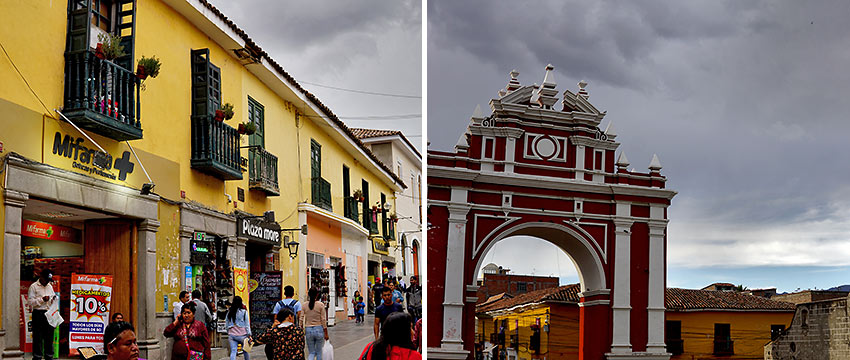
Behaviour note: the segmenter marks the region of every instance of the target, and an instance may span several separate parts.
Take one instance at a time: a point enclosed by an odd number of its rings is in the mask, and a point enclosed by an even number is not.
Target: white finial
[[[614,125],[613,127],[613,121],[609,121],[609,122],[606,128],[605,133],[607,136],[609,140],[613,140],[617,137],[618,133],[617,135]]]
[[[458,151],[468,149],[469,147],[466,136],[466,132],[465,132],[460,135],[460,136],[456,145],[455,146],[455,150]]]
[[[500,89],[498,93],[498,94],[500,98],[505,96],[507,93],[508,92],[504,89]]]
[[[579,88],[580,88],[578,94],[579,95],[586,99],[589,99],[589,95],[586,89],[585,88],[588,84],[585,80],[581,80],[578,84]]]
[[[618,167],[625,168],[629,166],[630,164],[626,156],[624,151],[622,152],[621,152],[619,156],[616,164]]]
[[[483,115],[480,104],[477,104],[472,117],[475,118],[482,118],[483,116]]]
[[[516,79],[519,74],[518,70],[513,69],[509,74],[511,78],[505,89],[504,90],[506,95],[520,88],[520,82]]]
[[[660,171],[662,168],[662,166],[659,159],[658,160],[657,154],[654,154],[648,168],[651,171]]]
[[[545,86],[549,84],[551,84],[553,88],[556,84],[554,80],[554,76],[552,70],[555,70],[554,69],[553,65],[549,64],[545,67],[546,73],[543,80],[544,87]]]

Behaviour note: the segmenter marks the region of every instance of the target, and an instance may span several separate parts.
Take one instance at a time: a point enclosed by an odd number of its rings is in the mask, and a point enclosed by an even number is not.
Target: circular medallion
[[[556,145],[554,141],[549,137],[542,137],[537,140],[535,145],[535,149],[538,155],[542,158],[547,159],[551,157],[555,154],[556,149]]]

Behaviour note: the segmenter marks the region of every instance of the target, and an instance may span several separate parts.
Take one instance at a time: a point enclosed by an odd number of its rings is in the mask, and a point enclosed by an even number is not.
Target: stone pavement
[[[352,360],[357,358],[368,343],[374,340],[373,328],[374,320],[374,314],[367,314],[363,324],[355,324],[354,320],[337,321],[335,326],[328,327],[330,341],[334,348],[334,360]],[[265,345],[260,345],[251,350],[250,356],[251,360],[268,360],[265,355],[264,349]],[[226,352],[216,352],[212,358],[218,360],[230,359],[228,353]],[[243,360],[243,356],[239,355],[236,360]],[[308,354],[305,347],[305,356]]]

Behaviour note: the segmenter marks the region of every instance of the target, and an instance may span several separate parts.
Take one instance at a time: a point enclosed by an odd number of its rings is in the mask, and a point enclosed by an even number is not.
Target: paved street
[[[355,359],[359,356],[366,345],[374,339],[372,324],[374,323],[374,314],[367,315],[363,324],[358,325],[352,320],[338,321],[335,326],[329,327],[329,335],[331,344],[334,346],[334,360],[342,360]],[[264,345],[255,347],[251,352],[250,357],[253,360],[267,360],[264,351]],[[218,360],[225,359],[230,359],[227,357],[219,357]],[[236,359],[242,360],[241,355]],[[305,349],[305,355],[307,355],[306,347]]]

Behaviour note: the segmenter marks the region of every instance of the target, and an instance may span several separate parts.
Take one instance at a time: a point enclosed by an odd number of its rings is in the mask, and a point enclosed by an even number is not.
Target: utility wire
[[[391,120],[414,119],[420,119],[422,114],[403,114],[401,115],[385,115],[363,116],[337,116],[338,119],[345,120]],[[301,116],[307,117],[316,118],[330,119],[331,117],[323,115],[307,115],[305,114]]]
[[[31,92],[36,98],[45,110],[48,116],[52,118],[53,117],[49,115],[50,111],[37,94],[28,82],[9,55],[2,43],[0,43],[0,47],[3,51],[9,61],[26,85]]]
[[[363,94],[381,96],[402,98],[421,99],[421,96],[409,95],[395,94],[374,92],[336,87],[330,86],[309,82],[303,81],[299,81],[299,83],[308,84],[315,86],[337,90]]]

